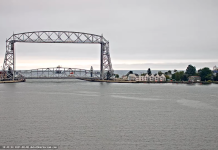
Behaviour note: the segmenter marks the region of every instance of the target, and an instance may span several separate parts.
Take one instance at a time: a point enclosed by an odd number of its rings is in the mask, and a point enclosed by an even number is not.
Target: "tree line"
[[[188,81],[188,77],[193,76],[200,76],[202,81],[207,81],[211,80],[214,81],[218,81],[218,74],[214,75],[212,71],[213,70],[209,70],[211,69],[207,67],[201,68],[203,69],[196,70],[196,67],[191,65],[188,65],[187,69],[186,67],[186,71],[179,71],[175,69],[174,70],[172,74],[171,70],[168,71],[164,73],[160,71],[158,71],[158,75],[160,75],[164,74],[166,77],[166,79],[170,79],[178,81]],[[150,76],[151,73],[151,70],[149,67],[147,72]]]
[[[175,69],[174,68],[173,72],[170,70],[164,73],[160,71],[159,70],[157,74],[161,76],[163,74],[165,75],[166,79],[170,79],[178,81],[188,81],[188,77],[193,76],[200,76],[202,81],[207,81],[211,80],[214,81],[218,81],[218,73],[214,75],[212,71],[207,67],[201,68],[203,69],[196,70],[196,67],[189,64],[185,71],[179,71]],[[148,68],[147,73],[149,75],[153,74],[152,73],[150,68]],[[133,71],[129,71],[126,75],[127,77],[129,74],[133,74]],[[114,74],[115,78],[119,78],[119,76],[118,74]],[[145,73],[140,74],[143,76],[147,74]]]

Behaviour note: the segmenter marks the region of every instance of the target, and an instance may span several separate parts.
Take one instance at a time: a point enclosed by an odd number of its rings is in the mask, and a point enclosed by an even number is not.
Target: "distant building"
[[[166,81],[166,78],[164,74],[163,73],[160,77],[159,75],[159,81]]]
[[[145,77],[145,81],[149,81],[149,77],[150,78],[148,74],[146,74]]]
[[[137,80],[136,79],[136,74],[129,74],[128,76],[128,80],[133,81]]]
[[[162,81],[166,81],[166,78],[164,74],[160,75],[162,76],[157,75],[153,76],[155,75],[150,75],[150,77],[147,73],[145,76],[136,76],[136,81],[152,81],[150,82],[156,81],[154,82]]]
[[[137,76],[136,77],[136,81],[145,81],[145,76],[139,76],[141,75]]]
[[[152,81],[150,82],[154,81],[154,75],[150,75],[149,77],[149,81]]]
[[[213,71],[212,71],[215,76],[218,72],[218,67],[214,66],[213,69]]]
[[[158,74],[154,76],[154,78],[155,82],[159,81],[160,76]]]
[[[189,78],[188,76],[188,81],[193,82],[200,82],[201,81],[201,77],[199,76],[190,76]]]

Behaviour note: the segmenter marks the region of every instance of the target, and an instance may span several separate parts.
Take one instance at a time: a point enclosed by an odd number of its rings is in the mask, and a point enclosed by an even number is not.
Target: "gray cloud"
[[[0,27],[0,63],[3,63],[5,50],[5,39],[10,37],[14,32],[17,33],[30,31],[47,30],[57,30],[78,31],[99,34],[104,34],[105,38],[110,41],[110,50],[114,69],[126,69],[127,65],[131,69],[143,67],[144,65],[137,63],[130,65],[116,63],[117,60],[121,60],[132,62],[136,60],[148,61],[147,65],[153,66],[158,60],[161,64],[155,65],[165,69],[170,69],[185,67],[190,63],[197,61],[195,66],[203,67],[203,65],[211,65],[207,67],[211,67],[217,64],[216,60],[218,53],[218,17],[218,0],[157,0],[139,0],[135,1],[125,0],[82,0],[78,1],[74,0],[45,0],[32,1],[26,0],[0,0],[0,18],[1,22]],[[41,61],[45,59],[68,59],[80,60],[87,59],[99,60],[99,46],[82,45],[78,46],[72,45],[30,44],[16,44],[17,56],[17,61],[24,59],[29,63],[34,60]],[[186,64],[178,63],[186,61]],[[88,69],[91,63],[87,64]],[[211,60],[209,64],[207,60]]]

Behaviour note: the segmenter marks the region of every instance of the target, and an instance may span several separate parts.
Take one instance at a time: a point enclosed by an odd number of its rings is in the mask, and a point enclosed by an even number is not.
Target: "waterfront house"
[[[128,80],[133,81],[135,81],[137,76],[135,75],[137,74],[129,74],[128,76]]]
[[[155,80],[154,77],[154,75],[150,75],[149,77],[149,81],[151,81],[151,82]]]
[[[148,74],[146,74],[145,77],[145,81],[149,81],[149,77],[150,78]]]
[[[157,82],[159,81],[160,76],[158,74],[154,76],[154,81]]]
[[[136,77],[136,81],[145,81],[145,76],[139,76],[141,75],[137,76]]]
[[[162,81],[166,81],[166,78],[164,74],[160,75],[162,76],[157,75],[153,76],[155,75],[150,75],[150,77],[147,73],[145,76],[140,76],[136,74],[129,74],[128,79],[128,80],[133,81],[148,81],[146,82],[151,81],[151,82],[156,81],[154,82]]]
[[[166,81],[166,78],[164,74],[163,73],[160,77],[159,75],[159,81]]]
[[[201,81],[201,77],[199,76],[190,76],[189,78],[188,76],[188,81],[193,82],[200,82]]]
[[[216,76],[216,75],[218,72],[218,67],[214,66],[213,68],[213,72],[212,70],[214,76]]]

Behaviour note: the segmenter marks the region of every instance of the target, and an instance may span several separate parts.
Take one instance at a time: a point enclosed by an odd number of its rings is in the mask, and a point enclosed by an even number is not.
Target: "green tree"
[[[175,74],[176,73],[172,74],[172,79],[175,79]]]
[[[175,75],[175,80],[178,81],[181,79],[180,76],[179,72],[176,72]]]
[[[177,72],[174,74],[175,78],[173,78],[177,81],[185,80],[183,79],[184,73],[184,71],[180,71],[178,72]]]
[[[185,75],[184,71],[181,71],[179,72],[180,76],[180,80],[183,81],[184,81],[184,75]]]
[[[186,70],[185,74],[189,76],[192,76],[196,74],[196,68],[194,66],[190,65],[189,64]]]
[[[158,71],[158,75],[161,76],[163,73],[160,71]]]
[[[115,74],[115,78],[119,78],[119,74]]]
[[[133,71],[129,71],[126,75],[127,76],[129,76],[129,74],[133,74]]]
[[[212,72],[208,67],[204,67],[206,68],[200,69],[198,70],[199,76],[200,76],[202,81],[209,80],[211,80],[213,76]]]
[[[165,75],[167,81],[167,79],[169,79],[171,78],[167,75]]]
[[[185,73],[182,78],[182,81],[188,81],[188,77]]]
[[[174,69],[174,73],[178,72],[176,71],[178,70]]]
[[[151,73],[151,69],[149,67],[147,71],[148,75],[149,75],[153,74]]]

